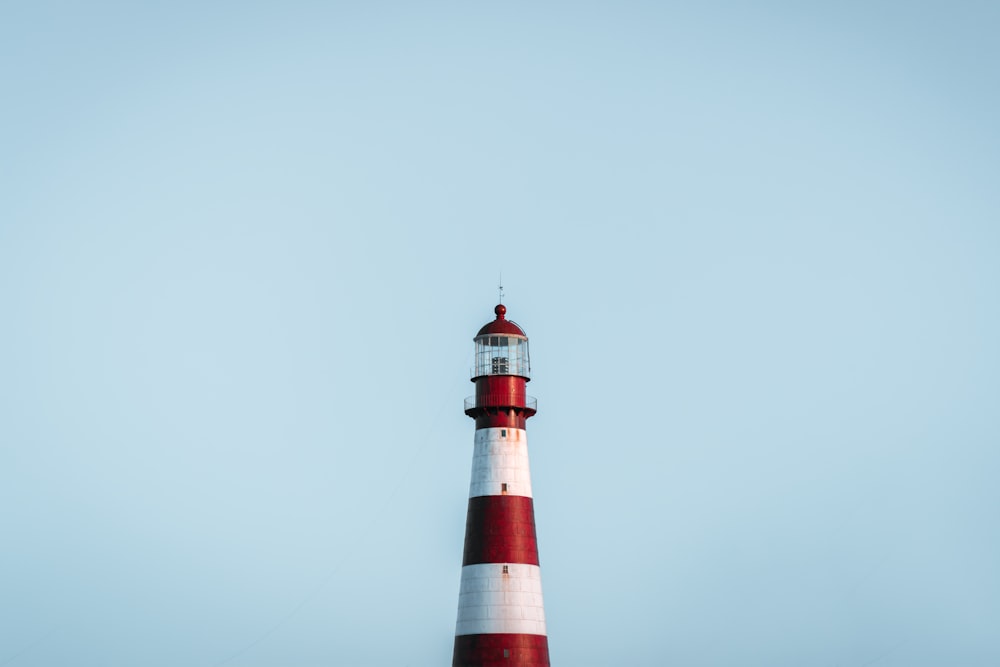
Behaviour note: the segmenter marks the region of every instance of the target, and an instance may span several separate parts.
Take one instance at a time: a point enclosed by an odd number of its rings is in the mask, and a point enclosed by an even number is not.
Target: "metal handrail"
[[[530,363],[524,373],[510,372],[505,373],[481,372],[481,370],[476,367],[470,368],[469,372],[470,378],[493,376],[507,376],[524,377],[530,379],[531,375]]]
[[[496,395],[486,395],[482,404],[478,403],[476,396],[467,397],[464,402],[464,409],[467,411],[479,407],[522,407],[537,411],[537,398],[530,396],[525,396],[524,405],[516,405],[511,403],[511,398],[509,394],[500,394]]]

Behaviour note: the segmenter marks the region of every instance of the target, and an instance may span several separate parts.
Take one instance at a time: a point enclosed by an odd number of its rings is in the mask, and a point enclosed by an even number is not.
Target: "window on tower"
[[[527,339],[516,336],[491,336],[485,335],[476,339],[476,365],[473,371],[473,377],[488,375],[515,375],[525,377],[530,377],[530,368]]]

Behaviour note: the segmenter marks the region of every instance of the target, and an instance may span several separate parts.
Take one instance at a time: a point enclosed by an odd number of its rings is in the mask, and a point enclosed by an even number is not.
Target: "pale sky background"
[[[3,2],[0,38],[0,666],[270,667],[444,665],[451,660],[474,425],[462,412],[475,331],[491,318],[501,270],[510,316],[529,333],[539,413],[528,425],[549,639],[554,666],[681,665],[688,667],[982,667],[1000,665],[1000,6],[996,2],[612,3]]]

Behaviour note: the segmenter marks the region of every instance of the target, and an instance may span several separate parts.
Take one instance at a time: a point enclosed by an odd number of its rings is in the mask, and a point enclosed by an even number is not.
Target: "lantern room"
[[[496,320],[482,327],[475,338],[475,365],[472,371],[473,380],[482,376],[501,375],[518,376],[530,380],[530,363],[528,347],[528,339],[523,330],[515,323],[505,319],[506,308],[501,304],[495,307]]]

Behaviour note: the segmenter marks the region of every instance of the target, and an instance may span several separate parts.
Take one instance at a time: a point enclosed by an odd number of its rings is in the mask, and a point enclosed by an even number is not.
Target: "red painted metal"
[[[491,375],[478,377],[475,382],[476,388],[476,400],[477,406],[499,406],[522,407],[526,406],[526,381],[523,377],[508,375]]]
[[[495,307],[494,311],[497,316],[495,320],[483,326],[477,334],[477,337],[490,334],[515,335],[526,337],[525,331],[515,323],[505,319],[506,307],[501,304]]]
[[[532,497],[501,495],[469,498],[463,565],[487,563],[516,563],[539,565]]]
[[[524,428],[525,420],[536,413],[534,399],[529,402],[526,392],[526,379],[520,376],[506,375],[488,375],[475,378],[476,393],[474,406],[468,407],[465,411],[468,416],[475,418],[477,429],[495,427]]]
[[[466,414],[476,419],[476,430],[491,428],[509,428],[526,429],[526,420],[528,416],[525,412],[512,409],[492,409],[477,409],[474,411],[467,410]],[[534,414],[533,410],[530,414]]]
[[[546,667],[550,665],[547,637],[543,635],[513,634],[478,634],[456,636],[454,648],[453,667]]]

